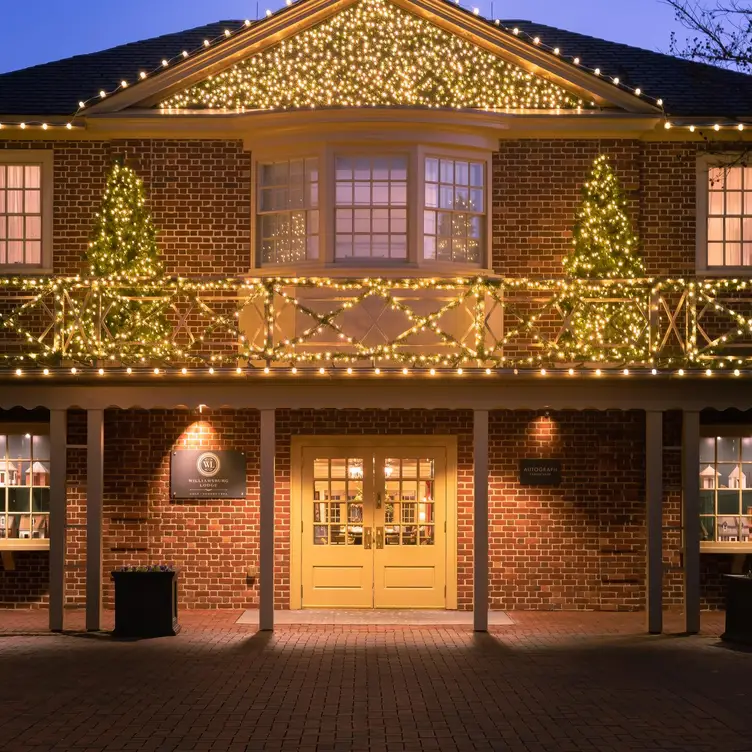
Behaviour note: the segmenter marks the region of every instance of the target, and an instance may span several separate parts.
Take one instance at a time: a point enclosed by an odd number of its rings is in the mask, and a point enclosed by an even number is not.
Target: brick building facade
[[[534,75],[586,98],[576,109],[413,107],[323,107],[307,113],[238,105],[178,112],[181,92],[216,92],[211,82],[286,38],[293,39],[342,11],[337,3],[305,0],[265,20],[226,32],[219,24],[164,38],[167,65],[131,86],[107,87],[130,73],[119,49],[67,65],[96,96],[69,118],[49,90],[56,64],[0,77],[0,168],[35,164],[40,153],[52,156],[40,179],[52,205],[38,266],[10,263],[10,241],[0,256],[0,314],[6,322],[0,436],[50,435],[52,471],[49,540],[34,537],[9,489],[0,511],[4,518],[0,575],[0,607],[50,606],[52,626],[60,626],[63,607],[87,607],[94,627],[100,606],[113,607],[112,568],[164,562],[181,568],[181,603],[188,608],[258,608],[305,607],[318,544],[310,546],[306,503],[322,498],[295,448],[297,439],[350,456],[374,436],[373,467],[342,479],[361,494],[342,502],[344,547],[367,545],[368,493],[389,495],[391,469],[421,456],[420,437],[451,438],[423,497],[402,495],[395,508],[425,515],[373,527],[440,536],[433,493],[446,488],[446,561],[417,590],[444,587],[443,608],[649,610],[652,630],[663,608],[685,608],[690,628],[696,609],[723,606],[722,574],[744,567],[747,496],[739,485],[740,509],[727,513],[696,484],[697,444],[715,434],[746,447],[749,401],[742,382],[748,367],[746,341],[731,355],[718,351],[727,301],[702,323],[712,345],[695,358],[696,289],[682,286],[735,276],[732,287],[712,287],[735,299],[731,327],[742,327],[748,304],[742,280],[752,266],[751,176],[746,165],[745,101],[722,102],[693,84],[693,64],[551,29],[549,48],[530,31],[483,23],[442,0],[399,1],[399,8],[450,33],[463,29],[482,48]],[[69,357],[63,333],[38,357],[22,349],[45,343],[44,312],[30,279],[59,278],[72,297],[93,288],[85,257],[110,168],[119,159],[143,181],[167,279],[191,278],[190,311],[176,292],[169,311],[206,355],[218,341],[227,352],[262,340],[266,344],[235,360],[136,362]],[[558,303],[531,320],[541,297],[565,279],[562,261],[572,248],[572,228],[593,161],[606,154],[623,188],[645,266],[645,328],[650,330],[645,358],[626,361],[556,359]],[[376,154],[405,153],[407,199],[388,208],[406,215],[405,256],[353,264],[339,253],[340,155],[367,154],[369,191],[398,178],[376,178]],[[430,181],[422,166],[432,155],[485,168],[481,262],[431,265],[422,229]],[[316,161],[317,202],[299,215],[316,210],[316,252],[305,251],[299,263],[264,263],[261,199],[264,166]],[[245,499],[175,499],[171,491],[171,457],[182,449],[242,451],[247,466]],[[716,164],[733,171],[724,190],[727,203],[739,196],[740,238],[724,230],[722,259],[740,253],[740,263],[711,268],[707,176]],[[378,335],[389,341],[389,307],[409,321],[386,349],[335,362],[314,337],[328,326],[346,343]],[[464,296],[452,321],[424,305],[429,293],[440,299],[443,284],[469,285],[473,277],[498,286],[473,295],[486,306],[481,312]],[[383,277],[399,292],[365,294],[353,304],[360,318],[315,318],[348,290]],[[618,81],[559,54],[561,49],[619,56],[634,67]],[[562,479],[555,485],[522,483],[519,463],[533,459],[560,462]],[[465,359],[435,354],[420,336],[439,321]],[[747,76],[702,68],[722,88],[752,90]],[[643,80],[676,92],[665,104],[634,88]],[[239,341],[210,339],[237,313]],[[428,577],[399,545],[404,577]],[[488,561],[474,555],[484,532],[477,515],[487,520]],[[713,529],[701,544],[694,521],[699,509]],[[17,322],[25,304],[38,316],[25,331]],[[508,341],[527,328],[535,332],[515,353]],[[10,94],[27,86],[33,76],[39,101]],[[736,519],[739,535],[722,537],[715,527]],[[388,6],[387,0],[361,0],[344,8]],[[402,464],[382,465],[391,441]],[[145,70],[157,40],[141,43]],[[369,565],[388,583],[391,564]],[[378,242],[399,243],[392,223]],[[717,448],[707,467],[730,462]],[[173,62],[205,36],[213,41]],[[205,340],[195,321],[211,316]],[[738,473],[752,459],[740,448]],[[252,297],[267,289],[266,308]],[[392,553],[376,538],[379,557]],[[381,209],[368,208],[372,228]],[[414,341],[415,355],[397,349]],[[554,349],[539,357],[544,339]],[[323,287],[331,297],[310,297]]]

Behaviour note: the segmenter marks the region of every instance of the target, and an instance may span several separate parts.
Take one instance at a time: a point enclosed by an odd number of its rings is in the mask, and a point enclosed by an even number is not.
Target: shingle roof
[[[112,90],[123,78],[134,84],[140,69],[155,70],[163,58],[172,59],[185,50],[191,51],[200,48],[204,39],[220,37],[225,28],[238,29],[243,21],[220,21],[191,29],[119,46],[99,52],[77,56],[0,75],[0,113],[4,115],[70,115],[74,113],[80,100],[87,100],[102,90]]]
[[[668,55],[576,33],[529,21],[504,21],[503,24],[510,28],[517,27],[531,36],[537,36],[547,45],[560,48],[562,55],[578,56],[590,67],[598,66],[610,76],[618,76],[623,84],[632,87],[639,87],[648,95],[663,99],[666,112],[672,116],[705,116],[734,119],[752,115],[752,76],[704,64],[684,60]]]
[[[752,116],[752,76],[678,59],[667,55],[600,39],[528,21],[502,21],[506,27],[516,27],[531,36],[539,36],[546,45],[560,48],[563,56],[578,56],[587,66],[598,66],[606,74],[619,77],[623,84],[641,88],[647,95],[663,98],[667,113],[671,116],[715,117],[732,119]],[[75,112],[78,101],[88,99],[102,89],[112,90],[122,78],[134,83],[139,70],[154,70],[163,58],[172,58],[184,51],[200,48],[205,38],[218,38],[226,28],[239,29],[243,21],[219,21],[188,30],[115,47],[104,51],[70,58],[0,75],[0,115],[68,116]]]

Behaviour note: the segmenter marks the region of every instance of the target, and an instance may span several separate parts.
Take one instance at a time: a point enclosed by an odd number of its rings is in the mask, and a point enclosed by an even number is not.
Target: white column
[[[683,468],[682,472],[683,504],[682,510],[683,530],[684,589],[685,629],[688,634],[697,634],[700,630],[700,533],[699,514],[700,510],[699,491],[699,452],[700,432],[699,411],[683,411],[683,442],[682,446]]]
[[[51,631],[62,631],[64,627],[64,573],[66,550],[66,495],[67,463],[67,410],[50,410],[50,539],[49,572],[50,581],[49,588],[49,627]]]
[[[104,440],[104,411],[100,409],[89,409],[87,413],[87,476],[86,513],[87,517],[86,582],[86,630],[95,631],[101,629],[102,593],[102,524],[104,464],[103,460]]]
[[[474,442],[473,446],[474,456],[474,495],[473,518],[474,525],[473,544],[473,605],[474,611],[473,620],[475,632],[486,632],[488,627],[489,589],[489,577],[488,556],[489,550],[488,533],[489,529],[488,518],[488,480],[489,476],[488,435],[489,412],[484,410],[474,410]]]
[[[648,633],[659,634],[663,631],[663,564],[662,560],[663,492],[663,413],[658,411],[646,411],[646,511],[647,542],[646,555],[646,608]]]
[[[260,414],[260,599],[259,626],[261,630],[274,630],[274,548],[275,466],[275,409],[261,409]]]

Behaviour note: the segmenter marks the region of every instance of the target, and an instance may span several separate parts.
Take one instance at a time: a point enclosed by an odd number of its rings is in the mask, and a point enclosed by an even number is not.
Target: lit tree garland
[[[70,343],[69,348],[78,359],[130,361],[168,360],[172,349],[163,284],[164,271],[156,239],[156,230],[147,206],[143,183],[134,170],[117,160],[108,174],[102,205],[95,217],[95,227],[86,257],[92,279],[89,292],[76,312],[75,324],[62,334]]]
[[[647,338],[649,323],[644,311],[649,310],[648,299],[635,301],[635,287],[627,281],[645,278],[644,262],[636,253],[638,245],[626,208],[627,203],[617,178],[605,154],[595,159],[590,176],[582,190],[582,203],[577,213],[573,234],[573,248],[563,262],[566,273],[572,280],[569,290],[561,296],[560,303],[568,322],[567,331],[557,345],[572,360],[586,360],[644,362],[648,359]],[[583,281],[606,280],[594,297]]]
[[[504,60],[397,7],[386,0],[361,0],[352,6],[323,22],[196,85],[165,100],[160,106],[164,109],[207,109],[259,110],[309,107],[416,106],[490,110],[530,110],[575,109],[587,106],[583,102],[557,85]]]

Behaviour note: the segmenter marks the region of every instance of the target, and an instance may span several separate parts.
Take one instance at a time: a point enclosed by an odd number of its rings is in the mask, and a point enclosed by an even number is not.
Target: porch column
[[[274,630],[274,579],[275,557],[274,547],[275,467],[275,409],[261,409],[260,414],[260,601],[259,626],[261,630]]]
[[[662,560],[663,466],[663,413],[658,411],[646,411],[646,499],[647,547],[646,554],[647,580],[646,597],[647,629],[650,634],[660,634],[663,629],[663,564]]]
[[[50,510],[49,599],[49,627],[51,631],[62,631],[64,627],[64,571],[66,551],[66,487],[67,465],[67,410],[50,410]]]
[[[488,518],[488,481],[489,475],[488,442],[489,414],[487,410],[474,410],[474,440],[473,445],[474,457],[473,556],[473,605],[474,613],[473,620],[475,632],[486,632],[488,628],[489,583],[488,555],[489,551],[488,534],[489,529]]]
[[[682,477],[683,501],[682,509],[683,531],[684,594],[685,620],[685,629],[688,634],[697,634],[700,630],[700,534],[699,513],[700,509],[699,492],[699,450],[700,432],[699,411],[683,411]]]
[[[102,594],[102,523],[104,459],[103,455],[104,443],[104,411],[100,409],[88,409],[87,414],[87,485],[86,508],[87,529],[86,534],[86,630],[96,631],[101,628]]]

